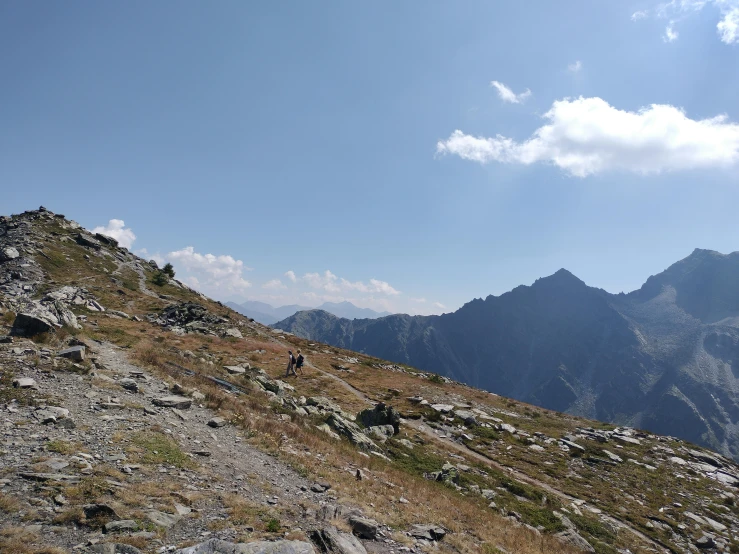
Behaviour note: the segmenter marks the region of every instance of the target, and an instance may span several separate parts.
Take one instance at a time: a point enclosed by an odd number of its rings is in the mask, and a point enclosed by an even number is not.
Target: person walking
[[[288,351],[289,357],[289,358],[286,372],[285,377],[289,377],[291,373],[297,377],[297,374],[294,368],[296,363],[296,360],[291,350]]]
[[[302,354],[300,349],[298,349],[297,353],[298,355],[296,361],[296,369],[299,370],[301,374],[304,374],[303,368],[304,362],[304,358]]]

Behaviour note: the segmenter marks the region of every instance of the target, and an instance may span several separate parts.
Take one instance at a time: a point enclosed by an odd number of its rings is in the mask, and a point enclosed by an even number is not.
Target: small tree
[[[173,267],[171,263],[168,263],[163,267],[162,272],[169,276],[170,278],[174,278],[175,276],[175,272]]]
[[[153,284],[160,286],[164,286],[169,282],[169,278],[168,274],[163,271],[157,271],[152,279]]]

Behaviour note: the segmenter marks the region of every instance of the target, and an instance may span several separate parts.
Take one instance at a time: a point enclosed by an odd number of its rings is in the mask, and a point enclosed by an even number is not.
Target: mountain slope
[[[650,279],[637,292],[615,295],[590,287],[565,270],[497,297],[474,300],[453,313],[430,317],[392,316],[376,320],[342,320],[317,313],[301,318],[299,313],[274,326],[322,341],[438,372],[469,384],[547,408],[623,424],[631,424],[705,444],[735,457],[739,454],[739,433],[733,422],[739,420],[739,264],[739,253],[727,255],[698,249],[693,254]]]
[[[288,305],[275,308],[267,303],[256,301],[247,301],[240,304],[233,302],[226,302],[226,305],[232,309],[265,325],[271,325],[298,312],[312,310],[308,307],[297,305]],[[336,303],[326,302],[316,309],[325,311],[335,316],[348,319],[375,318],[387,316],[389,312],[379,312],[366,308],[360,308],[347,301]]]

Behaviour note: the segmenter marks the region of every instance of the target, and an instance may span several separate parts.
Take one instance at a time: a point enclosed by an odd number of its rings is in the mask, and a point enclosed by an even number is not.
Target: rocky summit
[[[374,320],[345,320],[322,311],[300,312],[274,326],[301,336],[431,370],[477,387],[554,410],[676,436],[714,449],[728,456],[739,457],[739,434],[736,427],[739,405],[739,251],[726,256],[709,250],[695,250],[690,256],[648,280],[637,292],[615,295],[589,286],[565,270],[497,297],[473,300],[455,312],[433,317],[396,315]]]
[[[731,458],[674,436],[659,435],[627,423],[605,423],[492,394],[432,372],[433,365],[422,360],[414,365],[388,361],[265,327],[192,290],[104,235],[93,235],[69,219],[43,208],[0,219],[0,552],[24,554],[97,553],[101,554],[372,553],[430,552],[541,553],[733,552],[739,549],[739,468]],[[686,271],[651,279],[640,293],[619,299],[631,325],[621,328],[610,298],[565,276],[516,292],[523,297],[536,293],[516,328],[523,334],[537,309],[570,321],[552,341],[577,328],[590,349],[598,336],[602,359],[615,363],[606,340],[619,340],[627,350],[639,328],[643,352],[675,352],[673,339],[655,342],[662,312],[679,308],[689,314],[681,344],[690,351],[700,336],[706,352],[733,361],[729,329],[732,320],[722,296],[707,303],[688,299],[703,265],[695,263]],[[555,380],[537,385],[578,392],[573,379],[581,351],[574,349]],[[619,387],[624,411],[655,387],[656,365],[642,356],[643,376],[634,401]],[[306,366],[298,377],[284,377],[288,348],[305,354]],[[682,380],[664,380],[663,395],[676,386],[685,398],[691,382],[684,372]],[[520,370],[534,382],[541,377],[532,364]],[[614,384],[628,381],[626,368],[609,376]],[[465,307],[486,314],[488,300]],[[688,422],[677,403],[672,411],[676,420]],[[597,313],[587,320],[578,315],[588,306]],[[705,388],[723,403],[730,387],[720,396],[715,388]],[[553,303],[550,286],[561,292],[561,303]],[[416,320],[391,319],[413,328]],[[472,348],[468,360],[481,355]]]

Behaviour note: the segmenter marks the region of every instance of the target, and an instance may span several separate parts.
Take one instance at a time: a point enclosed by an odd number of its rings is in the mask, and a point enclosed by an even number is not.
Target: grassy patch
[[[63,440],[54,440],[47,443],[46,446],[47,451],[61,454],[65,455],[69,455],[80,451],[81,447],[80,443],[74,443],[69,441]]]
[[[13,496],[1,493],[0,494],[0,511],[7,513],[13,513],[18,511],[20,507],[20,501]]]
[[[181,450],[177,442],[172,438],[163,433],[152,431],[147,432],[139,432],[134,434],[131,441],[139,452],[142,461],[146,463],[153,464],[172,465],[179,468],[189,468],[195,465],[193,461]]]

